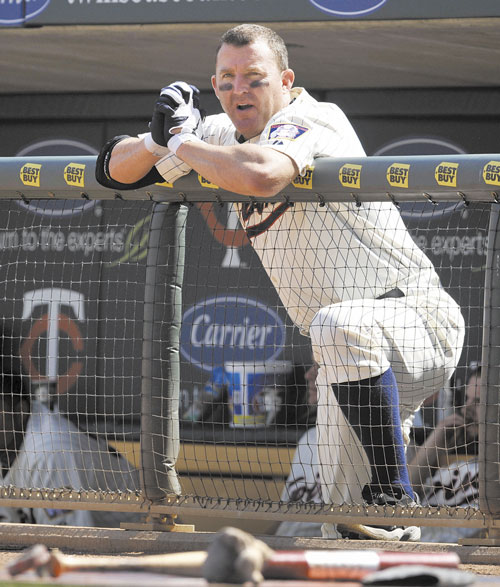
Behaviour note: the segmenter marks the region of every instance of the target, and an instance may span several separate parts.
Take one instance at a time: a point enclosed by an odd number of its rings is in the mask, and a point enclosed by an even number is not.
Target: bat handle
[[[207,555],[206,551],[193,551],[136,557],[118,558],[86,557],[65,555],[56,550],[51,552],[51,559],[43,568],[44,574],[54,577],[58,577],[63,573],[78,571],[111,571],[140,570],[159,573],[192,576],[201,576],[201,571]]]

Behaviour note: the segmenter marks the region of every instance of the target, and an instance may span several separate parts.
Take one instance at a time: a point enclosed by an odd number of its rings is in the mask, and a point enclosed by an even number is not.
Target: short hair
[[[288,69],[288,52],[284,40],[274,31],[270,28],[255,24],[243,24],[232,28],[225,32],[220,39],[216,53],[216,57],[224,44],[232,45],[238,47],[249,45],[259,40],[265,41],[268,45],[275,57],[277,64],[281,71]]]

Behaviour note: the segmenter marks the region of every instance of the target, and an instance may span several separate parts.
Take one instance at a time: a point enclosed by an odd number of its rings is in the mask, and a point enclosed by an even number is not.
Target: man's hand
[[[457,411],[439,422],[432,431],[418,450],[426,453],[426,457],[428,464],[432,465],[436,464],[440,466],[449,456],[453,456],[459,450],[464,448],[471,437],[470,432],[468,435],[468,427],[472,424],[467,422],[464,416],[461,412]]]
[[[170,150],[175,153],[180,144],[189,140],[200,140],[202,132],[202,121],[203,115],[199,108],[199,91],[195,86],[191,86],[183,82],[177,82],[163,88],[154,108],[153,115],[150,125],[151,134],[146,136],[144,144],[148,151],[157,156],[166,156]],[[176,135],[175,133],[186,135],[180,140],[173,141],[172,146],[168,144]]]
[[[164,135],[167,140],[168,148],[175,154],[180,145],[189,141],[196,141],[201,140],[203,131],[202,124],[206,113],[200,109],[199,95],[199,91],[195,86],[189,85],[183,82],[176,82],[176,83],[162,90],[162,95],[167,94],[175,99],[181,94],[182,100],[175,112],[175,118],[178,123],[169,128],[168,133],[164,130]]]

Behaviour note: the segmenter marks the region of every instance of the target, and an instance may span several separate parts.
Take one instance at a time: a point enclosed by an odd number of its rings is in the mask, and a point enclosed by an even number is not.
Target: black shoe
[[[421,536],[421,531],[419,527],[413,526],[404,527],[402,526],[374,526],[362,524],[338,524],[337,529],[343,538],[373,540],[402,541],[416,542],[420,540]],[[406,508],[418,507],[418,498],[413,498],[404,491],[402,487],[394,486],[382,489],[367,484],[363,489],[362,494],[364,500],[367,505],[388,506],[400,506]]]

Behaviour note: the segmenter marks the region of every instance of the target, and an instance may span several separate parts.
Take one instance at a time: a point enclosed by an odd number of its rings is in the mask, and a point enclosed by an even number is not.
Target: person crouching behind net
[[[479,468],[478,445],[480,410],[481,365],[475,364],[469,367],[463,392],[462,402],[457,402],[454,412],[439,422],[421,445],[417,446],[414,457],[409,462],[410,478],[414,488],[420,496],[422,506],[450,508],[464,507],[479,510]],[[481,532],[477,528],[431,526],[422,528],[422,542],[456,543],[462,538],[477,537]]]
[[[311,426],[298,440],[297,445],[291,465],[291,469],[281,495],[281,502],[292,502],[310,503],[322,504],[321,485],[318,467],[317,432],[316,426]],[[322,523],[313,521],[303,522],[283,521],[277,527],[275,534],[279,536],[322,536]],[[316,408],[318,391],[316,384],[318,365],[314,362],[306,371],[304,375],[307,388],[307,408]]]
[[[2,382],[0,397],[0,461],[2,469],[1,488],[52,489],[113,492],[139,489],[139,473],[119,454],[111,452],[107,444],[90,436],[79,429],[55,408],[51,408],[30,396],[26,378],[14,370],[4,369],[2,373]],[[77,526],[118,527],[121,522],[138,520],[138,515],[119,512],[93,512],[85,510],[67,510],[53,506],[46,508],[32,508],[26,502],[16,507],[3,507],[0,500],[0,522]]]

